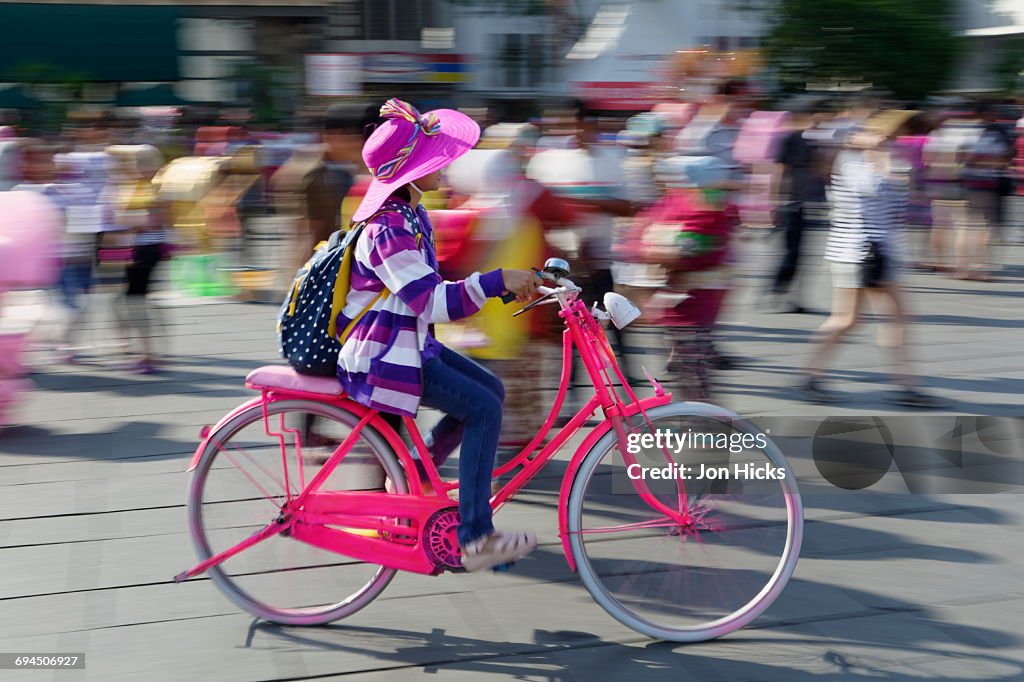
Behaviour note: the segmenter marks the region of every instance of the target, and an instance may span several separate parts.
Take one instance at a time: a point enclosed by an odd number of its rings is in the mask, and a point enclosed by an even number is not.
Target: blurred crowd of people
[[[1024,155],[1016,137],[1017,114],[985,104],[920,111],[886,108],[864,98],[838,102],[808,96],[777,111],[760,111],[737,81],[726,81],[701,103],[667,102],[629,118],[614,118],[579,102],[530,122],[490,122],[478,147],[448,170],[446,186],[423,200],[434,211],[440,266],[449,278],[497,266],[529,268],[554,255],[568,259],[589,303],[616,289],[641,300],[647,322],[666,329],[667,379],[682,399],[713,400],[714,371],[734,363],[716,343],[716,323],[733,283],[737,238],[743,226],[779,233],[782,255],[764,293],[765,304],[783,312],[806,313],[810,304],[798,291],[808,258],[826,258],[834,289],[833,312],[818,332],[800,389],[810,401],[836,400],[821,382],[833,347],[857,324],[865,300],[876,299],[891,315],[884,342],[895,350],[899,366],[899,403],[927,407],[939,402],[916,387],[905,340],[908,318],[898,272],[907,265],[966,279],[984,280],[999,268],[992,254],[1007,237],[1008,202]],[[113,309],[127,364],[140,373],[158,373],[161,359],[153,341],[153,276],[169,258],[191,263],[200,278],[214,279],[221,270],[243,273],[253,260],[255,219],[276,216],[271,277],[259,281],[272,297],[329,234],[346,226],[371,176],[359,157],[362,144],[377,122],[377,106],[329,108],[315,130],[289,134],[251,131],[235,122],[182,130],[168,116],[115,125],[102,117],[73,121],[57,140],[29,139],[0,126],[0,190],[41,192],[61,209],[65,219],[57,294],[68,314],[58,344],[69,363],[81,359],[81,323],[98,280],[117,290]],[[440,338],[493,367],[507,383],[511,404],[502,446],[512,450],[537,431],[537,416],[531,412],[542,366],[526,344],[549,348],[558,342],[558,325],[541,315],[514,318],[493,301],[479,317],[439,332]],[[824,253],[806,253],[806,231],[819,221],[830,222]],[[628,375],[635,375],[619,332],[612,330]]]

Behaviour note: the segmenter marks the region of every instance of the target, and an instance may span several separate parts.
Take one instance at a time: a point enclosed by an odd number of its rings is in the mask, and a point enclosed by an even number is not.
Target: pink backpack
[[[781,141],[789,130],[788,125],[789,113],[784,111],[756,111],[749,116],[740,128],[733,151],[734,158],[740,163],[747,164],[770,163],[774,162]]]

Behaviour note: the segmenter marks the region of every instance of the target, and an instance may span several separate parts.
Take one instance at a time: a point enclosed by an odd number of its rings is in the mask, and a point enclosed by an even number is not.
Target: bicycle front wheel
[[[583,583],[597,602],[613,617],[634,630],[654,638],[682,642],[705,641],[735,631],[753,621],[778,597],[794,570],[798,558],[803,526],[802,506],[796,480],[781,452],[757,427],[718,407],[696,403],[674,403],[649,410],[653,433],[641,414],[630,419],[626,442],[636,461],[623,460],[614,431],[599,440],[585,457],[571,487],[568,508],[568,528],[571,550]],[[652,497],[669,510],[652,504]]]
[[[233,546],[270,524],[281,512],[290,491],[293,498],[307,485],[359,422],[358,416],[334,406],[303,399],[269,403],[266,421],[259,405],[244,411],[210,435],[191,482],[188,505],[191,533],[201,561]],[[348,616],[367,605],[383,591],[396,573],[395,569],[353,560],[302,542],[283,533],[261,541],[207,571],[213,581],[230,600],[249,613],[272,622],[295,625],[323,624]],[[378,490],[384,495],[384,475],[395,481],[395,494],[407,493],[405,478],[393,450],[374,428],[365,427],[349,452],[321,486],[321,490]],[[284,445],[275,433],[283,434]],[[297,446],[301,446],[301,466]]]

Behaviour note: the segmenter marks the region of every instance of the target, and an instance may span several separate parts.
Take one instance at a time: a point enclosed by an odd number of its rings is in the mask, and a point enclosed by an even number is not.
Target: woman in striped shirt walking
[[[495,531],[491,521],[490,486],[502,418],[503,386],[499,379],[478,364],[441,345],[432,334],[431,324],[461,319],[477,313],[488,298],[513,293],[522,301],[534,296],[541,279],[530,271],[499,269],[455,282],[444,281],[439,274],[428,212],[419,204],[422,194],[440,188],[440,170],[471,149],[481,136],[478,125],[459,111],[439,110],[423,115],[407,103],[392,98],[380,109],[384,121],[371,135],[363,147],[363,158],[374,178],[352,220],[368,221],[355,246],[350,290],[338,322],[339,330],[358,318],[339,355],[338,376],[352,400],[390,414],[414,416],[420,404],[446,413],[427,439],[435,463],[440,463],[462,442],[459,461],[460,523],[458,533],[463,565],[470,572],[513,562],[531,552],[537,543],[534,533]]]
[[[894,378],[903,387],[896,397],[897,404],[915,407],[936,407],[940,401],[918,390],[910,373],[905,338],[908,320],[902,292],[896,277],[902,249],[902,227],[908,203],[908,168],[902,168],[891,152],[892,142],[907,128],[907,122],[918,112],[904,111],[884,111],[870,118],[835,159],[832,178],[832,219],[825,252],[833,280],[833,306],[831,316],[820,328],[802,389],[806,398],[815,402],[833,402],[838,397],[821,387],[827,357],[838,342],[859,323],[861,307],[868,298],[876,310],[888,309],[890,314],[883,331],[888,331],[891,338],[885,339],[880,331],[880,345],[892,346],[899,371]]]

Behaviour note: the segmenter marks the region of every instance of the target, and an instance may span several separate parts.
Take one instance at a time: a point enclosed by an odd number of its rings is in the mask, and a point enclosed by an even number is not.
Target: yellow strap
[[[300,287],[302,282],[308,273],[303,273],[302,275],[298,276],[293,284],[291,295],[291,301],[288,310],[288,316],[292,316],[295,314]]]
[[[343,331],[339,339],[340,344],[344,344],[349,335],[358,321],[380,300],[387,298],[390,293],[386,288],[381,290],[368,305],[353,319],[350,322]]]
[[[335,283],[333,292],[328,333],[328,338],[335,338],[336,332],[336,320],[338,315],[343,309],[349,289],[348,283],[350,282],[351,266],[353,258],[353,252],[355,248],[355,242],[353,241],[344,252]],[[340,286],[343,281],[347,286]]]
[[[343,310],[350,287],[347,285],[350,281],[352,263],[358,236],[349,245],[344,254],[340,265],[333,292],[328,334],[329,338],[334,338],[337,330],[336,323],[337,318]],[[360,313],[353,318],[343,331],[339,341],[343,344],[357,322],[379,301],[387,297],[391,293],[384,287]],[[389,211],[383,210],[376,213],[361,223],[365,225],[378,216]],[[417,230],[416,239],[418,249],[422,239],[422,234]],[[347,283],[344,287],[339,284],[343,282]]]
[[[335,338],[337,330],[336,321],[343,309],[350,288],[349,284],[354,251],[358,240],[358,236],[350,242],[344,253],[334,285],[328,330],[328,338]],[[363,227],[370,221],[387,211],[379,211],[360,224],[359,228]],[[370,307],[366,307],[355,319],[361,318]],[[351,323],[346,329],[344,333],[346,337],[352,325]],[[371,302],[370,306],[376,303],[379,297]],[[350,229],[359,229],[354,227]]]

